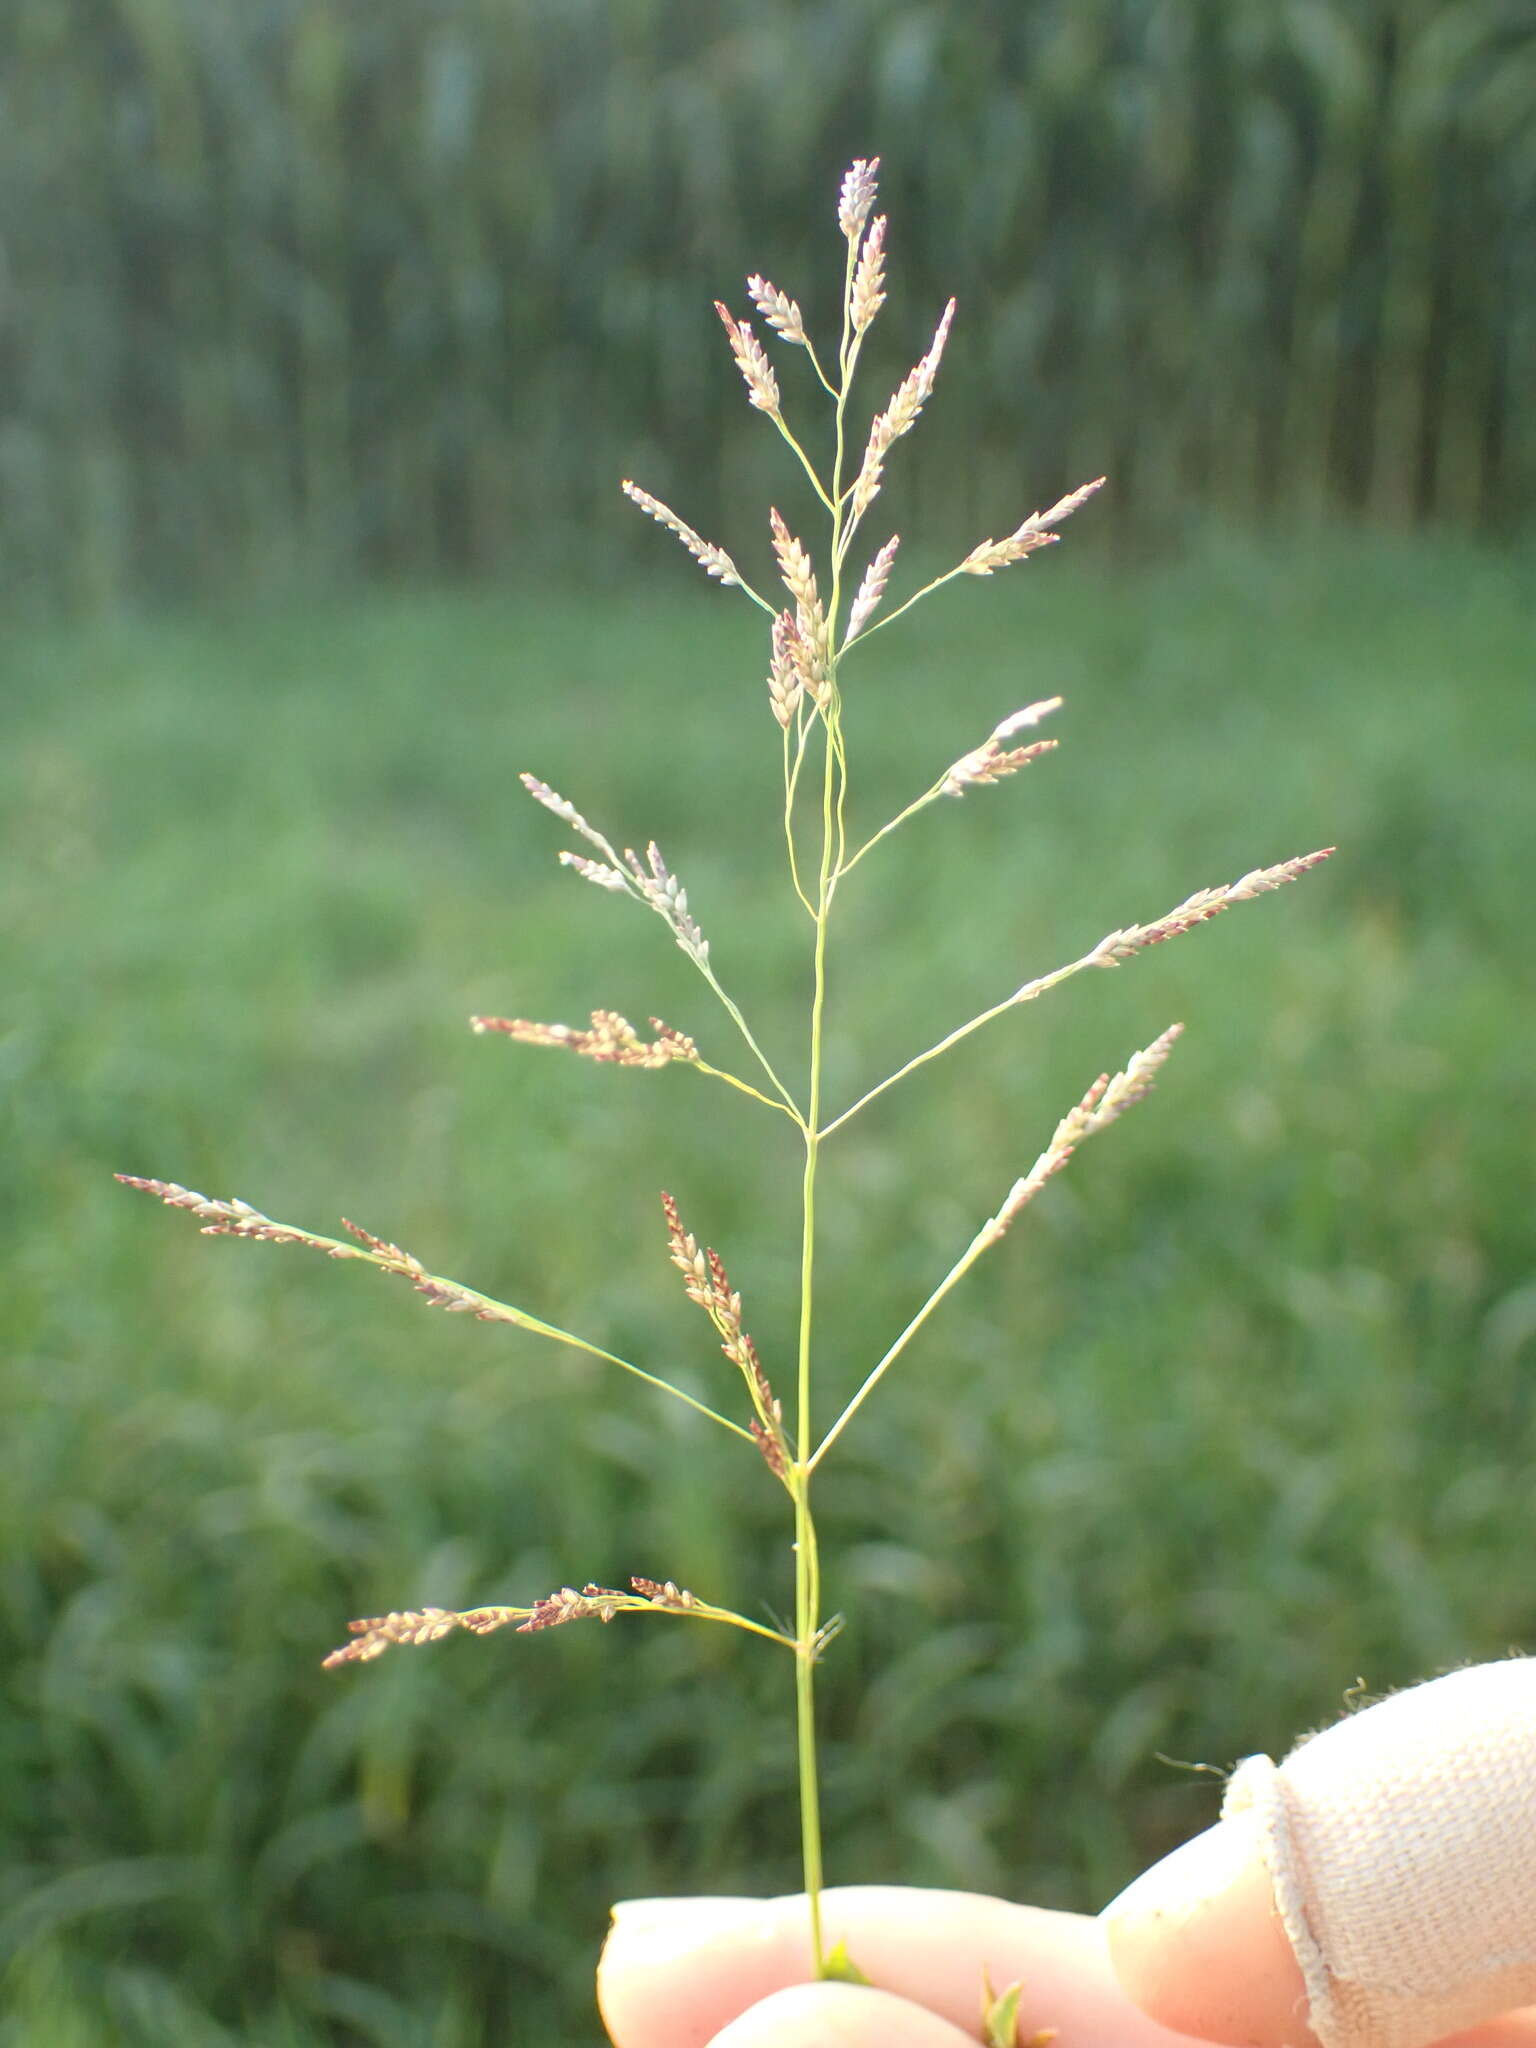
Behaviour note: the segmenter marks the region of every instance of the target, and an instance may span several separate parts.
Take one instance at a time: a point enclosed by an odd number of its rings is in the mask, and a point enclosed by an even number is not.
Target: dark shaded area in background
[[[852,152],[882,150],[903,304],[881,341],[893,383],[920,350],[946,293],[962,297],[940,436],[913,454],[919,496],[990,531],[1087,474],[1114,473],[1114,518],[1153,534],[1192,511],[1297,519],[1328,511],[1508,527],[1536,507],[1536,16],[1523,0],[1007,0],[947,9],[910,0],[529,0],[369,0],[11,0],[0,23],[0,251],[7,269],[0,353],[0,543],[11,588],[88,601],[315,574],[493,571],[533,557],[573,564],[625,528],[609,496],[617,474],[637,470],[707,530],[753,486],[760,458],[703,307],[754,262],[818,310],[830,284],[812,211]]]

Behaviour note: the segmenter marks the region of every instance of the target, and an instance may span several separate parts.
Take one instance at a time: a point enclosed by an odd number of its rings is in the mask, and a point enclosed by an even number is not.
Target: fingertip
[[[1317,2048],[1308,2022],[1305,1983],[1278,1914],[1257,1831],[1250,1816],[1236,1814],[1196,1837],[1135,1881],[1102,1914],[1111,1963],[1126,1995],[1161,2026],[1237,2048]]]
[[[624,1901],[612,1908],[612,1923],[597,1968],[597,2000],[604,2025],[617,2048],[703,2048],[731,2012],[772,1988],[779,1968],[780,1929],[769,1901],[733,1897],[696,1897]]]
[[[934,2013],[874,1988],[823,1982],[784,1987],[739,2015],[711,2040],[707,2048],[974,2048],[975,2035],[961,2031]]]

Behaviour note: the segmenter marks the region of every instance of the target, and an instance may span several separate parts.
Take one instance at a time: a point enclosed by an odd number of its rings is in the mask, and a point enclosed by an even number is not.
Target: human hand
[[[1536,2048],[1536,1906],[1536,1659],[1459,1671],[1344,1720],[1276,1766],[1251,1758],[1231,1780],[1222,1821],[1146,1874],[1096,1921],[964,1894],[864,1887],[824,1895],[827,1924],[880,1989],[812,1982],[803,1899],[660,1901],[620,1908],[599,1971],[599,1999],[616,2048],[975,2048],[982,1969],[996,1986],[1023,1979],[1020,2037],[1054,2026],[1065,2048],[1169,2048],[1190,2035],[1257,2048],[1417,2048],[1454,2034],[1458,2048]]]

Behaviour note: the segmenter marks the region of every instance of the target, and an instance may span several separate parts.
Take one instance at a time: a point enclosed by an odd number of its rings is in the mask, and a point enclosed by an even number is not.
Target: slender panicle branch
[[[536,802],[566,823],[604,857],[599,861],[566,850],[559,855],[560,862],[589,882],[613,893],[624,894],[656,913],[672,932],[675,942],[695,966],[727,1012],[780,1099],[796,1122],[803,1123],[801,1112],[756,1039],[740,1009],[721,984],[711,964],[709,943],[689,909],[686,890],[668,867],[655,841],[649,842],[644,860],[630,848],[620,855],[609,840],[566,799],[540,779],[524,771],[519,779]]]
[[[750,1432],[667,1381],[592,1342],[454,1280],[430,1273],[413,1255],[343,1218],[343,1225],[354,1241],[340,1240],[275,1221],[239,1199],[215,1200],[173,1182],[116,1174],[118,1182],[147,1193],[171,1207],[186,1210],[200,1221],[202,1234],[306,1246],[337,1260],[359,1260],[404,1278],[427,1303],[453,1313],[467,1313],[482,1321],[506,1323],[607,1362],[679,1401],[738,1437],[750,1439]]]
[[[840,873],[845,876],[879,843],[929,805],[944,796],[962,797],[968,788],[981,786],[1009,777],[1040,756],[1055,749],[1058,743],[1052,739],[1036,741],[1019,748],[1007,748],[1004,742],[1026,728],[1032,727],[1060,707],[1062,700],[1056,697],[1027,706],[1000,723],[985,742],[952,764],[927,790],[888,822],[843,863]]]
[[[1227,887],[1203,890],[1148,925],[1131,926],[1108,934],[1083,956],[1021,987],[1003,1001],[978,1014],[893,1072],[820,1130],[825,1139],[903,1079],[940,1056],[1001,1015],[1035,999],[1087,968],[1117,966],[1137,953],[1205,923],[1231,906],[1272,891],[1298,878],[1330,856],[1334,849],[1329,847],[1261,870],[1254,870]]]
[[[682,1064],[723,1083],[797,1122],[786,1104],[767,1095],[738,1076],[703,1059],[692,1039],[655,1017],[649,1020],[658,1037],[645,1042],[628,1020],[612,1010],[591,1012],[591,1029],[494,1016],[473,1016],[469,1022],[476,1033],[502,1035],[521,1043],[568,1049],[595,1062],[649,1069]]]
[[[1128,1062],[1125,1069],[1113,1077],[1101,1074],[1074,1108],[1058,1124],[1051,1139],[1027,1174],[1015,1182],[999,1211],[982,1226],[964,1252],[865,1379],[826,1434],[806,1469],[813,1472],[909,1342],[985,1251],[1000,1240],[1020,1212],[1049,1179],[1064,1168],[1081,1142],[1105,1128],[1148,1093],[1184,1026],[1175,1023]]]
[[[793,1638],[734,1612],[708,1603],[672,1582],[632,1577],[629,1592],[589,1582],[579,1590],[567,1586],[529,1606],[487,1606],[460,1611],[431,1608],[401,1611],[348,1623],[351,1640],[322,1659],[322,1668],[335,1668],[346,1663],[374,1661],[392,1647],[425,1645],[458,1631],[484,1636],[509,1626],[526,1634],[589,1618],[608,1623],[620,1614],[669,1614],[733,1626],[794,1650]]]

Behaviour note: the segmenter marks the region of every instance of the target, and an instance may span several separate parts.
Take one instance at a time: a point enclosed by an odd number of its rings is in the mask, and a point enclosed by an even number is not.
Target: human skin
[[[841,1939],[880,1989],[812,1983],[803,1898],[642,1901],[619,1908],[598,1971],[599,2006],[617,2048],[976,2048],[983,1968],[995,1987],[1021,1979],[1020,2038],[1055,2027],[1064,2048],[1178,2048],[1193,2037],[1245,2048],[1317,2048],[1305,2018],[1303,1980],[1277,1920],[1266,1872],[1245,1832],[1228,1821],[1196,1837],[1096,1919],[965,1894],[890,1887],[854,1887],[824,1894],[830,1939]],[[1454,2048],[1536,2048],[1536,2009],[1526,2008],[1454,2036]]]
[[[1536,1660],[1516,1658],[1458,1670],[1381,1700],[1299,1744],[1280,1767],[1252,1756],[1229,1779],[1223,1819],[1145,1873],[1093,1920],[970,1894],[873,1887],[825,1893],[827,1941],[841,1941],[877,1987],[815,1982],[804,1899],[647,1900],[619,1907],[597,1974],[600,2005],[616,2048],[941,2048],[976,2042],[982,1984],[1022,1983],[1019,2039],[1053,2028],[1066,2048],[1173,2048],[1192,2039],[1259,2048],[1536,2048],[1536,1957]]]

